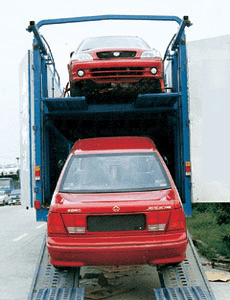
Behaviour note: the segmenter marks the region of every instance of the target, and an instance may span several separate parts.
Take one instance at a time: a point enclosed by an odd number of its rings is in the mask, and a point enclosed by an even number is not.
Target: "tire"
[[[73,84],[70,83],[70,96],[73,97],[77,97],[82,96],[82,94],[81,89],[77,86]]]
[[[64,271],[70,269],[70,267],[60,266],[53,265],[56,270],[60,271]]]

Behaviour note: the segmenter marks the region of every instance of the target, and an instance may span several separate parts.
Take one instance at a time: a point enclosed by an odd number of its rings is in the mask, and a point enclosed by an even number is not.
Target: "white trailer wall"
[[[25,56],[20,64],[19,69],[20,99],[20,174],[21,194],[22,204],[28,207],[32,206],[31,205],[31,199],[33,192],[33,179],[31,175],[32,170],[31,165],[34,167],[32,160],[32,153],[33,149],[31,145],[30,127],[33,122],[34,117],[33,110],[30,110],[29,102],[29,98],[32,106],[33,102],[33,85],[29,83],[29,76],[32,76],[31,67],[32,55],[30,51]],[[30,78],[31,82],[33,82],[33,78]]]
[[[189,107],[190,111],[190,127],[192,175],[192,202],[230,202],[230,161],[229,157],[230,153],[230,98],[229,94],[230,78],[230,35],[218,37],[189,42],[187,47],[188,61],[188,69],[189,95],[190,103]]]

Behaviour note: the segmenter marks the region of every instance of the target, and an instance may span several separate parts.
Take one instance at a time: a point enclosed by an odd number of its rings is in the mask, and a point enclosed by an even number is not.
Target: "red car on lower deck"
[[[114,137],[112,138],[97,138],[81,140],[75,143],[59,178],[52,200],[48,217],[48,224],[47,245],[51,264],[58,266],[120,265],[147,264],[161,264],[176,263],[184,260],[186,254],[187,238],[185,217],[180,198],[171,176],[162,158],[151,139],[143,137]]]
[[[111,96],[116,97],[124,95],[134,96],[138,94],[149,93],[159,93],[164,92],[163,67],[162,59],[158,51],[150,48],[148,44],[139,37],[131,36],[105,36],[85,39],[80,45],[77,50],[71,53],[71,59],[68,65],[70,88],[70,92],[71,96],[97,96],[109,94]]]

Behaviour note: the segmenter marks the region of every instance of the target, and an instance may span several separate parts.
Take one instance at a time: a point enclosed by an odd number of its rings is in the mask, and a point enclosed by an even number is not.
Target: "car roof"
[[[77,141],[74,145],[72,149],[72,154],[85,154],[82,152],[116,152],[120,151],[125,152],[123,151],[142,152],[150,152],[157,151],[154,142],[150,139],[146,137],[103,137],[101,138],[96,138],[84,139]]]

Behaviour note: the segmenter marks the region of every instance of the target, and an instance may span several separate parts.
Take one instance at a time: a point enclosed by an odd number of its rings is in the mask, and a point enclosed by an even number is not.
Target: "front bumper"
[[[163,66],[161,62],[152,60],[145,60],[139,59],[137,60],[123,60],[115,61],[117,60],[105,61],[100,61],[80,62],[73,64],[69,70],[69,78],[72,83],[83,81],[91,80],[97,84],[101,84],[111,82],[119,83],[130,82],[137,82],[143,78],[148,78],[163,79]],[[84,70],[84,76],[80,78],[77,74],[78,70]],[[151,72],[151,68],[157,68],[157,72],[154,76]]]

